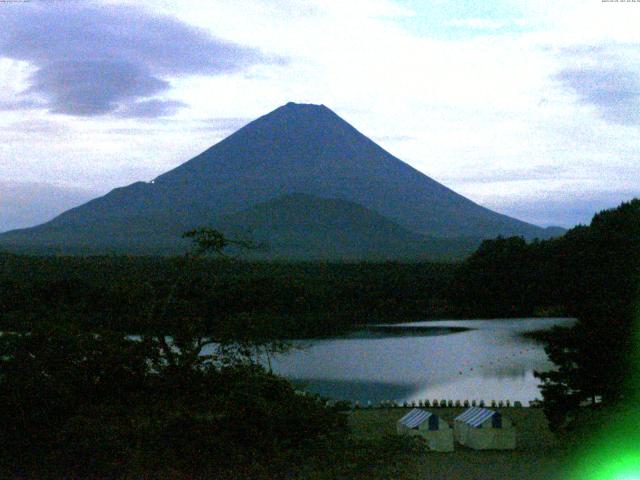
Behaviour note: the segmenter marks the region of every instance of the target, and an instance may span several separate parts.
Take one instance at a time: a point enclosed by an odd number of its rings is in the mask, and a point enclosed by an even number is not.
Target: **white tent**
[[[397,430],[398,434],[418,435],[424,438],[429,449],[434,451],[447,452],[453,451],[453,433],[449,424],[438,416],[428,411],[420,409],[413,409],[397,422]]]
[[[510,419],[504,417],[498,412],[484,408],[472,407],[467,410],[454,419],[454,436],[456,441],[462,445],[475,449],[493,449],[500,450],[515,449],[516,443],[516,434],[515,429]]]

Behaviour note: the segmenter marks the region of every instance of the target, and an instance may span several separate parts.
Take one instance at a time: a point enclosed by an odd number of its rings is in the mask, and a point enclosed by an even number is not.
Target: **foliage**
[[[190,238],[193,242],[193,254],[197,256],[201,255],[214,254],[220,255],[224,249],[230,246],[240,247],[242,249],[254,249],[259,247],[251,241],[230,239],[225,236],[222,232],[214,229],[203,227],[205,228],[194,229],[183,233],[182,238]]]
[[[540,311],[559,311],[578,318],[576,326],[570,330],[557,329],[545,336],[547,354],[558,370],[537,374],[543,383],[544,407],[552,428],[561,428],[571,421],[580,405],[596,405],[596,398],[607,404],[628,400],[639,386],[638,369],[631,363],[640,354],[633,341],[638,334],[635,320],[640,291],[640,198],[594,216],[590,226],[578,226],[557,239],[527,243],[519,238],[501,238],[485,241],[473,255],[459,267],[444,297],[463,314],[488,316],[525,316]]]
[[[250,354],[251,348],[264,347],[270,339],[254,330],[237,339],[230,330],[225,343],[217,343],[209,355],[202,355],[203,347],[214,342],[198,316],[183,317],[188,300],[177,294],[185,285],[184,262],[173,271],[173,282],[164,289],[164,297],[152,296],[143,307],[148,327],[146,334],[136,338],[104,329],[90,328],[77,321],[76,312],[92,305],[72,280],[55,283],[52,302],[58,307],[49,312],[42,307],[32,319],[29,330],[0,335],[0,430],[3,440],[0,462],[10,474],[36,478],[194,478],[279,478],[295,467],[297,457],[314,454],[328,442],[338,441],[346,435],[346,419],[317,396],[300,395],[288,382],[264,370]],[[79,310],[71,309],[61,298],[79,304]]]
[[[4,440],[1,455],[13,472],[24,471],[38,478],[59,478],[66,475],[82,478],[95,474],[108,475],[175,471],[185,473],[229,474],[237,469],[266,468],[272,455],[286,459],[300,449],[321,445],[330,438],[345,433],[345,420],[317,397],[297,394],[289,383],[265,371],[259,366],[227,363],[223,366],[201,364],[196,368],[178,370],[169,365],[159,371],[148,361],[164,353],[139,341],[110,333],[90,334],[69,328],[51,327],[0,337],[2,384],[0,391],[0,426]],[[47,471],[39,471],[39,465],[47,465]]]
[[[569,305],[564,276],[567,271],[566,260],[557,247],[562,240],[558,239],[543,241],[535,240],[529,244],[519,237],[499,238],[483,241],[479,249],[460,265],[446,291],[444,297],[451,313],[456,316],[489,318],[537,316],[541,313],[553,312],[557,314],[566,314]]]
[[[158,314],[151,315],[150,306],[161,308],[173,287],[173,296],[167,307],[168,318],[187,320],[199,318],[207,332],[216,335],[252,320],[257,325],[269,326],[271,334],[280,338],[301,338],[336,334],[346,331],[361,323],[418,320],[441,315],[437,300],[454,271],[454,265],[422,263],[409,264],[395,263],[288,263],[242,262],[222,258],[108,257],[37,257],[0,254],[0,326],[5,329],[23,330],[43,318],[59,315],[87,329],[108,329],[134,334],[157,329]]]
[[[548,337],[546,350],[552,361],[559,367],[558,371],[540,374],[546,410],[555,427],[561,427],[574,417],[579,406],[586,403],[597,406],[597,398],[605,405],[631,402],[638,394],[640,376],[636,340],[638,333],[636,310],[640,296],[640,200],[634,200],[617,208],[597,214],[589,227],[570,232],[560,244],[564,255],[571,262],[567,274],[571,295],[567,306],[579,319],[577,325],[569,332],[558,331]]]

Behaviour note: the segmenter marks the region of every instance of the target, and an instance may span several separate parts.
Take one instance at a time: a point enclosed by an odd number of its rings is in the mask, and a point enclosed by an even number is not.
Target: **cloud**
[[[375,142],[401,142],[415,139],[415,137],[410,135],[379,135],[372,138]]]
[[[498,194],[488,195],[482,198],[482,204],[506,214],[542,226],[559,226],[570,228],[578,224],[589,224],[594,214],[605,209],[614,208],[624,201],[629,201],[634,198],[640,198],[640,189],[633,190],[613,188],[607,191],[584,191],[568,190],[563,192],[553,191],[532,191],[527,194],[513,195],[502,195]]]
[[[43,119],[39,119],[35,119],[23,120],[10,123],[4,127],[5,131],[17,132],[23,134],[52,135],[67,134],[72,130],[64,123]]]
[[[15,99],[11,101],[7,100],[0,100],[0,111],[13,111],[34,109],[46,107],[44,103],[33,99]]]
[[[116,110],[120,104],[142,97],[149,97],[167,89],[170,83],[152,75],[140,64],[121,61],[57,61],[46,64],[37,70],[31,77],[31,85],[25,92],[42,95],[46,100],[51,112],[80,116],[103,114]]]
[[[132,135],[156,133],[159,134],[176,133],[188,131],[196,134],[203,133],[214,133],[220,135],[228,135],[238,130],[254,119],[249,118],[238,117],[225,117],[221,118],[193,119],[164,119],[156,120],[151,124],[134,127],[123,127],[109,128],[108,134],[127,135]],[[139,118],[144,117],[140,113]]]
[[[566,174],[568,170],[566,167],[558,165],[538,165],[530,167],[517,167],[505,169],[490,168],[478,169],[474,169],[471,171],[465,171],[453,172],[444,179],[462,184],[468,183],[477,184],[502,184],[512,182],[527,182],[533,180],[541,181],[547,179],[553,179]]]
[[[167,100],[151,99],[149,100],[144,100],[129,104],[123,107],[116,112],[120,116],[125,117],[154,118],[168,116],[172,115],[179,109],[187,105],[183,102],[172,100]]]
[[[575,0],[556,2],[401,1],[411,12],[394,11],[398,3],[385,0],[330,1],[262,0],[219,0],[214,3],[197,1],[105,0],[114,5],[92,2],[33,1],[0,9],[0,58],[0,84],[0,108],[16,108],[14,97],[34,84],[35,72],[54,62],[119,62],[119,72],[134,72],[149,91],[148,76],[167,83],[152,94],[128,90],[130,96],[105,98],[110,112],[97,118],[47,115],[41,108],[54,108],[55,97],[33,91],[20,97],[24,111],[2,112],[0,130],[0,177],[5,179],[60,182],[109,189],[138,180],[149,180],[199,153],[247,122],[291,100],[325,104],[402,160],[477,201],[499,209],[513,194],[531,193],[531,202],[515,213],[533,221],[558,223],[557,216],[526,216],[544,208],[536,202],[542,188],[558,192],[588,192],[634,188],[640,173],[639,144],[628,128],[599,118],[608,110],[588,102],[571,85],[569,70],[640,71],[639,4],[605,4]],[[9,123],[39,118],[51,119],[71,127],[68,133],[23,132]],[[159,119],[140,115],[169,115],[181,105],[149,102],[184,101],[190,108]],[[208,47],[218,38],[233,50],[225,52]],[[287,58],[286,69],[263,51]],[[459,27],[446,23],[459,18]],[[565,70],[566,80],[554,77]],[[527,24],[512,23],[523,18]]]
[[[79,205],[97,196],[98,192],[73,187],[42,182],[16,182],[0,180],[0,232],[18,228],[24,228],[39,224],[49,220],[66,210]]]
[[[51,120],[45,118],[31,117],[13,121],[8,121],[2,125],[0,136],[0,143],[5,144],[5,149],[0,151],[0,155],[4,154],[6,156],[12,145],[14,148],[36,138],[45,138],[51,144],[61,141],[71,141],[74,137],[75,129],[63,121]],[[7,170],[5,167],[3,174],[0,178],[0,184],[7,174]],[[15,163],[16,159],[9,157],[8,162]]]
[[[0,16],[0,29],[3,33],[0,43],[0,56],[28,62],[38,68],[29,78],[30,86],[12,108],[20,108],[19,102],[32,106],[40,100],[52,112],[78,116],[92,116],[115,112],[118,116],[150,117],[170,114],[185,104],[179,102],[152,98],[168,91],[171,85],[168,79],[185,75],[203,75],[210,76],[238,72],[260,63],[283,63],[281,58],[266,56],[257,49],[245,47],[212,36],[205,30],[191,26],[169,16],[155,15],[136,7],[123,5],[96,6],[73,2],[33,3]]]
[[[626,125],[640,125],[640,70],[635,62],[631,62],[631,57],[624,51],[629,50],[628,46],[620,45],[586,45],[566,48],[561,51],[574,65],[566,67],[556,74],[554,78],[576,93],[581,103],[596,107],[601,117],[608,123]]]
[[[527,22],[522,19],[503,19],[481,18],[461,18],[448,21],[446,24],[453,27],[459,27],[471,29],[488,30],[499,30],[512,27],[523,27],[527,26]]]
[[[193,129],[195,131],[206,131],[226,133],[231,133],[237,131],[254,119],[241,117],[228,117],[226,118],[211,118],[200,121],[201,126]]]

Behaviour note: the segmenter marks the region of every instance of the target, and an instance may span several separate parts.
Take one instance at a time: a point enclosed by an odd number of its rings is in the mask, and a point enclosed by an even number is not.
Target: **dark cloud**
[[[216,75],[240,71],[258,63],[281,63],[283,59],[267,57],[258,50],[234,44],[211,36],[207,32],[167,16],[154,15],[144,10],[130,6],[105,5],[99,6],[73,2],[55,2],[47,3],[31,2],[0,16],[0,56],[29,62],[38,68],[30,79],[31,85],[24,93],[23,101],[30,98],[44,100],[51,111],[73,115],[98,115],[112,112],[123,115],[150,117],[169,114],[183,105],[176,102],[149,98],[169,89],[171,77],[194,74]]]
[[[38,94],[47,99],[48,106],[52,112],[83,116],[108,113],[118,108],[119,104],[128,102],[141,97],[148,97],[168,89],[169,83],[154,76],[142,65],[129,62],[119,61],[97,60],[99,61],[62,61],[50,62],[39,69],[31,76],[31,87],[25,92]]]
[[[578,65],[561,70],[555,77],[565,86],[571,89],[576,93],[583,104],[595,106],[604,120],[610,123],[626,125],[640,125],[640,69],[629,66],[629,62],[622,62],[616,54],[617,46],[580,46],[562,50],[562,55],[569,57],[570,62]],[[619,46],[620,50],[627,47]]]
[[[12,101],[4,100],[0,101],[0,111],[5,111],[26,110],[33,109],[46,108],[46,104],[44,102],[33,99],[29,99],[24,98],[20,99],[16,99]]]

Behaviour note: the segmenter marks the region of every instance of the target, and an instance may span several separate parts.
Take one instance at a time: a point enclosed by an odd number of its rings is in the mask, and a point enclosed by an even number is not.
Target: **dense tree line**
[[[640,386],[640,344],[638,340],[640,333],[640,200],[636,199],[613,209],[597,213],[589,226],[578,226],[557,239],[527,243],[519,238],[500,238],[484,242],[478,250],[460,266],[445,295],[446,301],[461,312],[471,315],[496,316],[521,316],[536,312],[569,315],[577,318],[578,322],[573,329],[557,329],[544,336],[548,356],[558,367],[557,371],[540,374],[543,384],[544,407],[553,428],[570,425],[582,405],[590,404],[597,407],[596,399],[607,405],[630,401]]]
[[[547,351],[552,361],[558,365],[559,370],[541,375],[546,412],[552,423],[561,426],[575,419],[580,406],[589,403],[597,407],[596,400],[601,398],[603,405],[631,404],[637,400],[640,384],[639,344],[640,320],[640,200],[634,200],[615,209],[604,211],[594,216],[590,226],[576,229],[564,238],[559,247],[571,263],[567,267],[566,284],[568,310],[580,320],[571,331],[557,330],[547,337]]]
[[[166,297],[179,271],[187,270],[180,278],[170,307],[174,315],[186,320],[200,318],[214,331],[227,329],[234,323],[241,325],[250,319],[255,326],[268,328],[274,336],[297,337],[328,335],[343,332],[360,323],[422,319],[439,314],[436,299],[443,290],[455,267],[449,264],[355,263],[291,263],[241,262],[230,259],[199,258],[186,263],[184,258],[142,257],[40,257],[0,254],[0,325],[5,329],[22,330],[44,318],[57,317],[65,321],[73,321],[88,329],[102,328],[139,334],[149,327],[149,306]]]
[[[534,316],[572,316],[576,314],[576,295],[574,279],[578,275],[576,259],[572,257],[571,251],[576,244],[573,239],[586,227],[578,227],[568,232],[564,237],[543,241],[535,240],[529,243],[520,237],[499,238],[483,241],[478,250],[459,266],[444,295],[444,301],[450,311],[458,316],[491,318]]]

